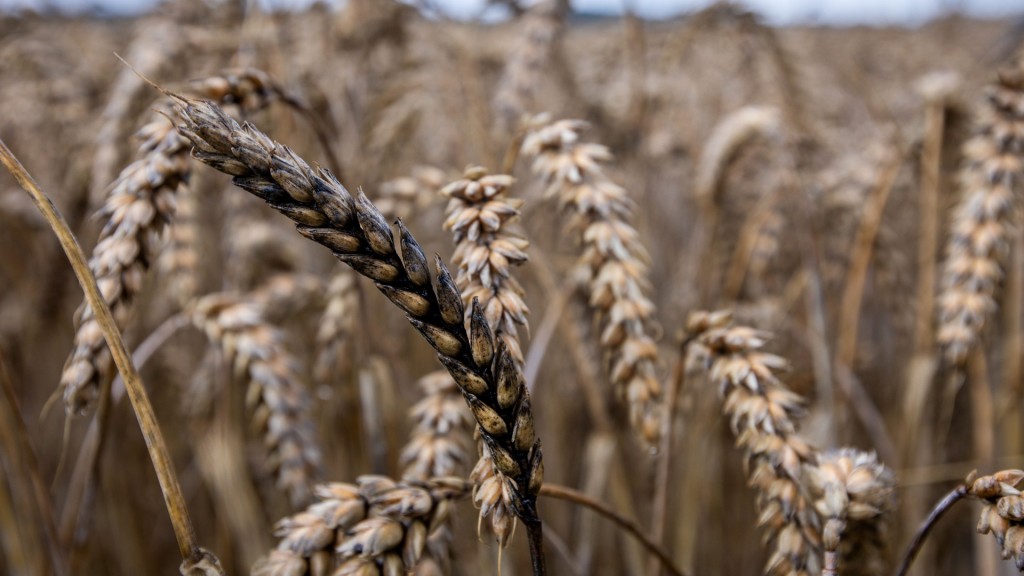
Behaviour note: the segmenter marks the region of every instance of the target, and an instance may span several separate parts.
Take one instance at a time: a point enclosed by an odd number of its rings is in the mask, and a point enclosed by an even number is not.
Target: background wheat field
[[[340,7],[268,13],[249,1],[168,0],[143,17],[111,18],[24,13],[0,15],[0,138],[58,208],[82,248],[98,290],[88,302],[61,245],[5,151],[0,196],[0,573],[13,575],[130,574],[369,574],[1009,575],[1024,566],[1024,241],[1021,218],[1024,172],[1024,27],[1020,21],[979,21],[950,16],[916,28],[769,27],[755,14],[725,3],[669,21],[579,19],[562,0],[526,3],[502,23],[448,21],[391,0],[351,0]],[[140,377],[107,349],[106,338],[123,342]]]

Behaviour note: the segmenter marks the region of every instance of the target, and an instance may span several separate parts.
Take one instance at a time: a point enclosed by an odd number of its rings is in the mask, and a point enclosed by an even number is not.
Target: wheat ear
[[[276,472],[278,487],[287,493],[293,506],[303,506],[310,501],[314,483],[321,466],[321,455],[315,436],[315,428],[310,411],[310,400],[299,379],[297,361],[284,350],[285,334],[266,322],[264,307],[255,301],[228,294],[215,294],[201,297],[192,308],[191,315],[194,324],[222,349],[231,362],[235,373],[244,378],[247,385],[246,397],[256,426],[263,433],[269,467]]]
[[[818,572],[821,547],[819,520],[801,485],[802,466],[815,463],[815,452],[796,431],[796,417],[802,412],[802,399],[787,388],[773,373],[786,367],[785,359],[760,351],[766,343],[766,336],[750,328],[732,325],[728,313],[694,313],[688,323],[688,332],[696,337],[695,346],[709,361],[709,377],[718,386],[723,402],[723,410],[737,439],[737,444],[745,453],[750,485],[757,491],[758,524],[763,527],[770,554],[764,573],[770,575],[804,575]]]
[[[447,372],[435,371],[420,378],[418,384],[424,393],[424,398],[412,407],[410,414],[414,424],[410,439],[400,455],[404,469],[403,478],[424,481],[435,477],[464,476],[469,456],[470,431],[474,421],[466,407],[457,385]],[[427,540],[427,548],[415,572],[420,575],[446,574],[451,572],[451,545],[454,535],[448,523],[440,523]]]
[[[999,545],[1003,559],[1013,559],[1018,571],[1024,572],[1024,499],[1019,488],[1024,482],[1024,470],[1010,469],[979,477],[973,471],[963,483],[958,485],[937,504],[919,529],[904,555],[896,576],[905,576],[929,534],[940,518],[958,502],[966,498],[971,498],[982,501],[984,505],[977,526],[978,533],[991,534]]]
[[[385,296],[408,314],[408,319],[438,353],[438,358],[457,382],[480,428],[496,468],[508,478],[514,511],[527,527],[535,574],[543,574],[542,528],[536,509],[536,497],[544,476],[540,440],[536,437],[529,396],[520,372],[503,340],[494,338],[480,305],[474,301],[467,330],[462,300],[449,272],[439,258],[435,258],[436,277],[432,283],[427,260],[412,234],[399,222],[402,257],[397,252],[392,230],[362,192],[354,199],[327,169],[315,170],[285,146],[278,145],[250,124],[240,125],[212,102],[177,97],[181,132],[194,143],[193,156],[234,177],[235,184],[261,198],[295,222],[300,233],[330,249],[340,260],[374,281]]]
[[[318,501],[304,511],[277,522],[275,534],[282,538],[275,550],[253,568],[253,576],[296,576],[330,574],[340,576],[405,575],[416,566],[422,555],[431,532],[447,519],[453,502],[469,493],[469,484],[464,480],[452,477],[420,481],[397,482],[382,476],[361,476],[355,484],[333,483],[316,487],[315,494]]]
[[[512,274],[510,268],[526,262],[528,241],[508,229],[519,217],[518,202],[506,197],[513,180],[509,175],[491,175],[482,167],[468,167],[463,178],[444,187],[441,193],[450,199],[444,226],[452,232],[456,243],[453,262],[457,267],[456,282],[461,291],[464,304],[478,300],[485,318],[507,350],[517,370],[522,370],[523,358],[518,332],[520,326],[528,328],[527,318],[528,310],[523,300],[524,290]],[[481,456],[471,474],[474,485],[474,503],[480,508],[481,518],[487,519],[500,544],[504,546],[514,531],[514,521],[511,480],[495,468],[488,445],[481,444]]]
[[[89,263],[100,289],[120,328],[129,320],[131,302],[141,289],[145,274],[158,249],[162,232],[174,217],[176,196],[188,183],[191,173],[188,140],[178,134],[165,115],[172,111],[164,105],[140,131],[140,158],[122,171],[110,190],[105,204],[98,215],[106,221]],[[110,354],[105,345],[92,309],[84,301],[76,315],[76,332],[73,347],[61,376],[60,386],[68,413],[80,412],[92,404],[98,393],[100,383],[110,377],[112,366]],[[197,91],[227,102],[239,102],[246,110],[267,105],[279,93],[263,72],[244,69],[194,83]]]
[[[962,199],[954,211],[952,229],[947,244],[947,254],[942,273],[941,293],[938,299],[939,321],[937,340],[950,362],[962,366],[996,307],[994,296],[1002,277],[1012,228],[1016,223],[1016,206],[1022,193],[1021,182],[1024,177],[1024,130],[1024,70],[1018,68],[1000,73],[996,82],[987,88],[986,103],[981,110],[978,133],[964,145],[965,165],[961,174]]]
[[[824,558],[822,576],[882,574],[887,570],[884,560],[887,524],[885,515],[895,508],[894,494],[895,477],[892,471],[879,462],[875,454],[845,448],[825,452],[819,455],[817,463],[806,468],[809,487],[817,511],[824,521],[823,532]]]
[[[604,172],[602,164],[611,160],[610,151],[602,145],[580,142],[579,133],[588,125],[583,121],[565,120],[548,123],[545,117],[538,117],[523,142],[522,153],[533,160],[533,169],[548,185],[547,194],[557,198],[558,204],[569,216],[569,228],[578,235],[583,247],[579,268],[594,313],[602,322],[600,341],[611,360],[610,379],[629,405],[630,421],[648,443],[656,446],[661,428],[662,393],[657,373],[658,350],[649,328],[655,307],[645,294],[649,287],[648,270],[649,257],[632,222],[633,203],[626,190],[612,181]]]

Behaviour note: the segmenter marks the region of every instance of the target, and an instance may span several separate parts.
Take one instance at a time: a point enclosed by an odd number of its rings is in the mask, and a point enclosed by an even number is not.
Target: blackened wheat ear
[[[329,248],[340,260],[374,281],[386,297],[407,313],[409,321],[438,353],[438,358],[454,378],[478,424],[497,470],[510,480],[506,485],[515,513],[528,529],[534,574],[544,574],[541,527],[535,501],[543,479],[541,444],[535,433],[530,401],[521,372],[504,341],[495,338],[478,303],[473,303],[467,330],[460,293],[441,258],[435,258],[436,277],[432,281],[426,256],[412,235],[399,221],[401,258],[391,229],[377,208],[360,192],[355,199],[328,170],[312,168],[288,148],[277,143],[248,123],[240,125],[212,102],[176,97],[179,131],[194,144],[193,156],[218,170],[234,176],[234,184],[261,198],[294,221],[300,234]]]

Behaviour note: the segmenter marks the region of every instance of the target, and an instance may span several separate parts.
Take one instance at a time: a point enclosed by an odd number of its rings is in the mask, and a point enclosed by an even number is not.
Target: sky
[[[1024,14],[1024,0],[740,0],[742,4],[765,17],[767,22],[781,25],[803,23],[816,23],[834,25],[868,24],[883,25],[897,24],[916,25],[954,10],[982,18],[994,18]],[[111,12],[138,12],[154,5],[157,0],[0,0],[0,10],[28,7],[54,6],[73,11],[86,11],[97,8]],[[664,18],[700,9],[710,4],[713,0],[629,0],[640,15],[647,18]],[[434,4],[443,8],[452,16],[466,18],[478,17],[487,0],[432,0]],[[621,13],[624,0],[571,0],[575,9],[591,12]],[[300,7],[308,4],[313,0],[260,0],[266,5],[272,7]],[[339,6],[345,0],[332,0]]]

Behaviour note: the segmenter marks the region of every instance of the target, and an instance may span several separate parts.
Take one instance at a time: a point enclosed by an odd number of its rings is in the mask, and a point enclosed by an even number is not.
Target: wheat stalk
[[[465,324],[463,303],[449,272],[439,258],[435,258],[437,277],[432,283],[426,258],[412,234],[399,222],[401,259],[396,249],[393,233],[376,208],[361,192],[354,200],[328,170],[314,170],[288,148],[277,144],[250,124],[240,125],[213,103],[176,96],[179,131],[194,143],[193,155],[208,164],[231,175],[238,186],[258,196],[294,221],[301,234],[328,247],[338,258],[375,282],[386,297],[408,314],[408,319],[438,353],[439,359],[459,385],[479,426],[497,469],[511,479],[513,510],[528,529],[535,574],[544,574],[540,520],[536,512],[536,498],[543,476],[540,440],[536,438],[529,396],[512,356],[501,338],[496,342],[479,304],[473,303],[468,330]]]
[[[522,153],[533,160],[533,170],[548,184],[547,195],[556,197],[560,208],[568,214],[569,228],[578,235],[583,251],[578,267],[582,282],[586,287],[589,304],[602,323],[600,343],[610,358],[610,378],[617,391],[626,399],[632,425],[651,446],[657,443],[661,428],[662,393],[657,373],[658,348],[649,331],[655,305],[644,294],[649,289],[648,268],[649,258],[632,223],[633,203],[626,190],[612,181],[604,172],[602,164],[612,160],[608,149],[598,144],[580,142],[579,134],[587,125],[583,121],[565,120],[549,123],[545,117],[538,117],[523,142]]]

